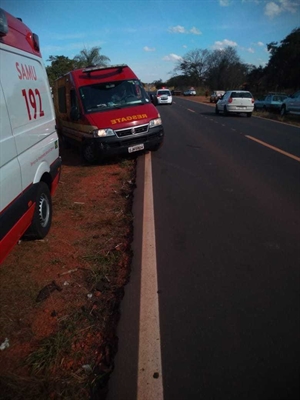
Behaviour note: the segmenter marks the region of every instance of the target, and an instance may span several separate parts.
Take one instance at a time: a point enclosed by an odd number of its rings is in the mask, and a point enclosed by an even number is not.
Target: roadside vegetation
[[[289,95],[300,88],[300,75],[298,69],[300,62],[300,27],[296,27],[284,38],[279,42],[271,42],[266,45],[270,56],[268,63],[264,66],[258,66],[247,64],[242,61],[234,47],[229,46],[223,50],[193,49],[183,56],[182,60],[178,61],[171,73],[172,77],[166,81],[159,80],[152,82],[144,83],[148,90],[155,90],[164,86],[175,90],[184,91],[192,86],[196,89],[198,96],[217,90],[243,89],[250,90],[256,99],[261,97],[270,92],[284,92]],[[72,59],[62,56],[50,56],[48,61],[52,64],[46,67],[51,87],[57,78],[73,69],[96,65],[105,66],[109,65],[110,61],[109,57],[102,55],[100,46],[89,49],[85,48],[76,56]]]
[[[106,397],[107,382],[113,369],[113,362],[117,347],[116,329],[119,317],[119,307],[130,272],[132,232],[132,202],[135,183],[135,158],[116,159],[104,165],[83,165],[79,154],[73,149],[61,151],[64,162],[58,190],[53,199],[53,220],[50,232],[44,240],[20,242],[0,267],[0,343],[1,347],[0,380],[1,399],[6,400],[43,400],[56,399],[77,400],[94,399],[101,400]]]
[[[246,64],[240,59],[235,48],[230,46],[221,51],[219,50],[195,49],[190,51],[179,61],[175,67],[173,77],[165,82],[161,80],[153,82],[155,87],[166,86],[170,88],[175,88],[182,91],[191,86],[197,89],[197,94],[202,95],[207,91],[220,90],[243,89],[251,91],[253,95],[257,98],[270,91],[292,93],[300,88],[300,76],[298,71],[298,67],[300,63],[300,28],[298,27],[291,31],[289,35],[278,43],[274,41],[266,45],[270,56],[269,61],[266,66],[258,66]]]
[[[278,113],[266,111],[254,111],[252,116],[256,116],[258,117],[272,120],[296,126],[300,126],[300,120],[298,115],[294,115],[290,114],[282,116]]]

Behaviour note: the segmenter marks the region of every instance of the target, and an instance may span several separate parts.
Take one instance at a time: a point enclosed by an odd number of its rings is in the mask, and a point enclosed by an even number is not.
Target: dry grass
[[[115,160],[109,164],[89,167],[82,165],[77,153],[71,149],[62,152],[64,163],[59,188],[53,200],[54,213],[52,227],[44,241],[24,242],[17,246],[1,266],[0,273],[0,343],[7,338],[10,346],[1,352],[0,377],[1,399],[62,399],[83,400],[91,398],[104,399],[106,394],[106,385],[113,368],[113,361],[117,348],[116,328],[119,316],[119,308],[125,285],[129,279],[131,259],[132,219],[131,211],[135,177],[135,159]],[[53,281],[61,289],[45,292],[48,296],[37,302],[41,289],[45,290]]]

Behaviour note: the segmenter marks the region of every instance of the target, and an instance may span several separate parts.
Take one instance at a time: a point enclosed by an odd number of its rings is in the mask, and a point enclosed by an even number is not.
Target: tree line
[[[150,83],[157,88],[164,86],[176,88],[180,90],[193,86],[203,90],[225,90],[235,88],[242,88],[257,93],[264,93],[268,91],[280,91],[293,92],[300,88],[300,76],[299,72],[300,60],[300,28],[296,28],[280,42],[272,42],[267,45],[270,57],[266,66],[259,66],[243,63],[234,47],[229,46],[223,50],[196,49],[189,52],[176,64],[170,79],[164,82],[160,80]],[[100,54],[101,47],[94,47],[89,50],[85,48],[76,56],[72,60],[64,56],[50,56],[48,61],[52,64],[46,67],[50,85],[60,76],[74,69],[97,65],[104,66],[109,65],[110,59],[106,56]]]
[[[73,59],[63,56],[53,56],[51,55],[47,61],[51,62],[51,66],[46,66],[46,69],[49,81],[50,86],[53,86],[55,80],[72,70],[76,69],[89,67],[94,66],[108,66],[111,60],[106,56],[100,54],[101,48],[99,47],[92,47],[91,49],[85,48],[77,55]]]

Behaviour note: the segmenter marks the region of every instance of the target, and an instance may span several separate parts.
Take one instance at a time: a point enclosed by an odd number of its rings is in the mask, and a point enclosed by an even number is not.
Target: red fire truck
[[[156,150],[163,144],[164,132],[161,117],[153,103],[153,98],[144,89],[143,85],[129,66],[123,64],[106,67],[96,67],[74,70],[57,79],[53,87],[53,91],[58,133],[63,143],[68,144],[75,144],[79,146],[84,160],[90,164],[112,156],[148,150]]]

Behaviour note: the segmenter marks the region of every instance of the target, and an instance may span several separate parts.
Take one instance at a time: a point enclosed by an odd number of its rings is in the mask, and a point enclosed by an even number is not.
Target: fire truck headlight
[[[162,121],[160,117],[156,119],[150,121],[150,128],[156,127],[157,126],[162,125]]]
[[[103,129],[95,130],[93,132],[93,136],[96,137],[102,137],[115,136],[115,134],[114,130],[113,130],[109,128],[105,129]]]

